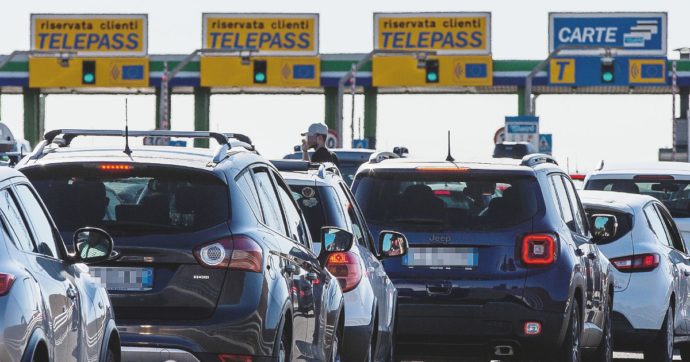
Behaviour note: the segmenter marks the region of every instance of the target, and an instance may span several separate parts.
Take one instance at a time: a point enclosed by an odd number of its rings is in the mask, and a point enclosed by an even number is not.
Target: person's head
[[[325,147],[326,140],[328,132],[328,128],[325,124],[321,123],[314,123],[309,126],[307,133],[302,133],[302,136],[306,136],[307,143],[308,147],[312,148]]]
[[[391,240],[391,249],[399,249],[401,245],[400,246],[401,242],[400,237],[396,237]]]

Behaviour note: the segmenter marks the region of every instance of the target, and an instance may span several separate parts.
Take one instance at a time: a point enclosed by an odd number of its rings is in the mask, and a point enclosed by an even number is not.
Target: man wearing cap
[[[322,123],[315,123],[310,125],[307,132],[301,135],[307,137],[302,140],[302,144],[303,160],[321,163],[328,162],[334,163],[337,166],[339,166],[339,161],[336,155],[327,149],[326,142],[328,131],[328,127]],[[310,160],[308,150],[313,147],[315,150]]]

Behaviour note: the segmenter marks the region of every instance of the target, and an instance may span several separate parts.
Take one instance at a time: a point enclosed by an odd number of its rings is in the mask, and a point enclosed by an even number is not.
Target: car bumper
[[[345,347],[343,353],[344,361],[365,361],[367,356],[368,348],[371,342],[371,326],[353,326],[347,327],[346,325],[344,332],[344,341]]]
[[[616,350],[627,351],[644,351],[650,342],[654,341],[660,330],[648,329],[635,329],[626,317],[620,313],[614,311],[612,315],[612,330],[614,338],[614,347]]]
[[[413,355],[415,351],[423,351],[425,345],[439,351],[441,346],[449,347],[448,351],[456,353],[458,349],[474,350],[484,354],[493,354],[496,346],[511,346],[518,356],[533,358],[541,358],[550,356],[562,342],[567,325],[566,314],[538,311],[511,302],[492,302],[482,305],[413,304],[403,303],[398,304],[398,315],[396,323],[396,337],[398,352],[403,355]],[[540,322],[543,330],[539,335],[529,336],[524,333],[524,322]]]
[[[669,277],[660,274],[665,272],[658,268],[652,272],[634,273],[627,288],[623,291],[614,293],[614,300],[613,311],[623,316],[632,329],[645,330],[660,330],[668,308],[671,295],[671,287]]]

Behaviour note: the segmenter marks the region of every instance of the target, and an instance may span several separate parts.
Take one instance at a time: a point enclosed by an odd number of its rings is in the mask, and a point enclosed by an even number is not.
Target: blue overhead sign
[[[619,55],[642,55],[667,56],[667,14],[660,12],[655,13],[549,13],[549,48],[550,52],[562,46],[581,46],[586,49],[562,51],[561,54],[582,54],[601,53],[600,48],[616,48],[615,53]],[[594,48],[588,51],[587,47]]]

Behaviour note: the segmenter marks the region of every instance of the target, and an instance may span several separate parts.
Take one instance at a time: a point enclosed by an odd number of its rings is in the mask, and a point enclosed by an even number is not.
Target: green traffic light
[[[433,72],[429,72],[427,75],[427,81],[430,82],[436,82],[438,79],[438,74]]]
[[[609,72],[606,72],[602,73],[602,80],[605,82],[609,82],[613,81],[613,73]]]
[[[265,82],[266,78],[266,77],[265,73],[260,73],[260,72],[255,74],[255,82],[260,83],[261,83]]]
[[[83,79],[84,83],[93,83],[93,82],[95,78],[93,73],[87,73],[83,75]]]

